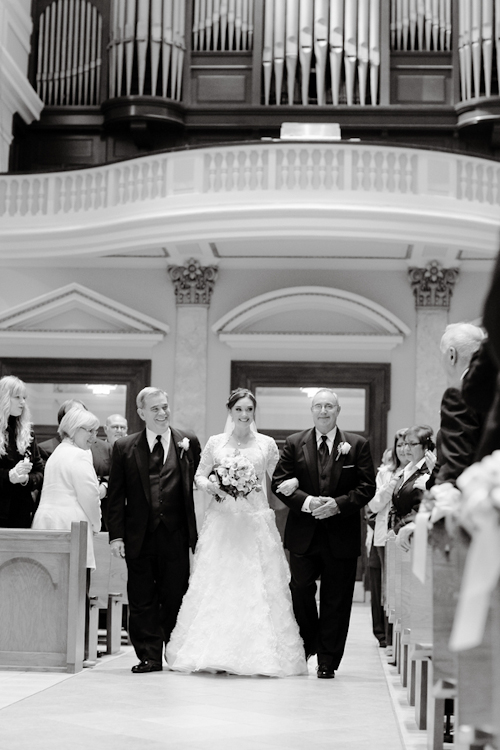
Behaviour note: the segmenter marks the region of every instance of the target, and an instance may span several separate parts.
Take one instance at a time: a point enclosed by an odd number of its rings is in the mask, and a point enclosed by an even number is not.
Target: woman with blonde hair
[[[29,408],[26,403],[27,395],[25,383],[15,376],[9,375],[0,378],[0,528],[30,528],[35,506],[32,492],[42,486],[44,465],[39,452],[33,432]]]
[[[58,430],[61,441],[47,460],[44,480],[39,507],[34,517],[32,529],[71,530],[71,522],[86,521],[88,525],[87,530],[87,568],[95,569],[95,560],[93,548],[93,534],[99,532],[101,525],[101,516],[98,481],[93,464],[90,448],[96,437],[99,421],[97,417],[90,412],[80,407],[74,407],[65,414],[60,423]]]

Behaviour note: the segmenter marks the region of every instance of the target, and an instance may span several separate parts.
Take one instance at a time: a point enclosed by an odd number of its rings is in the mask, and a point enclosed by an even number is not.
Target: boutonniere
[[[184,453],[188,451],[190,446],[190,442],[188,438],[184,437],[181,441],[178,441],[178,446],[181,450],[180,458],[182,459],[184,454]]]
[[[339,460],[340,456],[342,455],[346,455],[349,451],[351,447],[351,445],[347,442],[342,442],[338,444],[337,451],[336,461]]]

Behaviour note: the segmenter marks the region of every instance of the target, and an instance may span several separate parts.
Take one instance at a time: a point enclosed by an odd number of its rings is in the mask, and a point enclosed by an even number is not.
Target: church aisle
[[[346,654],[335,680],[317,680],[311,661],[309,676],[282,679],[201,674],[185,675],[168,672],[134,675],[129,670],[137,660],[131,649],[118,658],[107,658],[95,668],[70,677],[38,674],[0,672],[0,733],[2,750],[138,750],[257,750],[304,750],[308,748],[338,750],[404,750],[377,644],[371,633],[369,604],[355,603]],[[17,702],[7,705],[9,691]]]

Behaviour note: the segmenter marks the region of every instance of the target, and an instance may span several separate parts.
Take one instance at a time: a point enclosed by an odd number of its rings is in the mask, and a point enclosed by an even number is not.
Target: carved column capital
[[[184,266],[168,266],[168,273],[174,285],[177,305],[204,305],[209,306],[213,289],[218,275],[218,268],[214,266],[203,267],[195,258],[187,260]]]
[[[415,298],[415,302],[416,308],[436,308],[449,310],[452,294],[459,272],[459,268],[443,268],[438,261],[430,261],[424,268],[420,267],[415,267],[409,268],[408,274]]]

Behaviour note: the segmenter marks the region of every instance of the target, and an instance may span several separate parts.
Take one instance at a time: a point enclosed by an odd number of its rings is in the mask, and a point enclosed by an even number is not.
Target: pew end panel
[[[84,652],[87,536],[87,523],[72,523],[71,532],[23,529],[0,529],[0,598],[2,605],[0,636],[0,670],[53,671],[74,673],[82,669]]]

